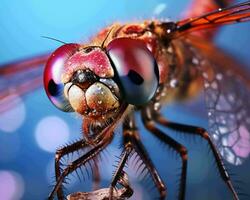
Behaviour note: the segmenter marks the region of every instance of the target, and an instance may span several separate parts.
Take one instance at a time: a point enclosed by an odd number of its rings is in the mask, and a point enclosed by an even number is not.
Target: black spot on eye
[[[157,64],[155,60],[154,65],[154,72],[158,81],[159,81],[159,69]]]
[[[144,80],[137,72],[133,70],[129,70],[128,76],[132,82],[136,84],[137,85],[141,85],[144,81]]]
[[[51,96],[58,96],[59,92],[58,87],[58,85],[51,79],[48,84],[48,90]]]

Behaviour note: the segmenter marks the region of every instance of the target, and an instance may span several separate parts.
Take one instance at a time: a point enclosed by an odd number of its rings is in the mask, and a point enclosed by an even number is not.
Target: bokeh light
[[[6,110],[2,112],[0,112],[0,130],[8,133],[13,132],[19,128],[23,123],[24,122],[26,113],[25,106],[21,98],[17,95],[12,95],[5,98],[0,102],[0,107],[4,107],[2,106],[1,105],[6,105],[6,102],[9,108]]]
[[[64,144],[68,141],[69,137],[69,129],[68,125],[64,122],[64,120],[56,116],[49,116],[44,118],[38,123],[35,131],[35,135],[36,141],[41,149],[42,149],[48,152],[54,153],[59,146]]]
[[[24,182],[21,176],[17,173],[12,171],[2,170],[0,172],[0,199],[3,200],[17,200],[22,198],[24,191]]]
[[[165,9],[166,11],[167,5],[166,3],[160,3],[154,8],[153,13],[153,14],[157,16],[162,14],[164,11]]]

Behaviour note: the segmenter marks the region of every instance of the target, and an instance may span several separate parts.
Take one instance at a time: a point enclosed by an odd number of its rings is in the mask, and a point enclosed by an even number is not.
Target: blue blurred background
[[[189,1],[169,1],[165,0],[111,1],[104,0],[94,1],[85,1],[77,0],[73,1],[57,0],[52,1],[12,0],[1,0],[0,11],[0,64],[6,63],[52,51],[61,44],[54,41],[42,38],[41,36],[48,36],[67,42],[86,42],[92,36],[104,27],[114,22],[122,22],[158,18],[162,19],[179,20]],[[55,149],[67,143],[81,137],[81,118],[71,114],[62,113],[51,105],[42,88],[22,98],[16,97],[19,104],[8,112],[0,115],[0,200],[7,200],[26,199],[24,200],[45,199],[54,183],[54,171],[53,166]],[[216,199],[231,199],[230,193],[222,182],[206,143],[199,139],[185,137],[179,134],[171,133],[179,141],[184,143],[189,149],[188,177],[187,182],[187,199],[197,200]],[[139,123],[142,135],[142,139],[168,187],[169,199],[176,199],[180,168],[180,161],[177,155],[165,148],[152,138]],[[250,23],[245,23],[223,27],[216,41],[219,46],[229,52],[250,68]],[[173,105],[163,109],[164,115],[175,121],[207,127],[207,121],[204,109],[204,104],[199,104],[199,110],[204,113],[193,114],[187,108]],[[235,184],[240,187],[241,191],[249,195],[250,181],[250,163],[248,159],[242,166],[235,167],[229,164],[230,172],[234,173],[233,179]],[[102,185],[107,187],[113,170],[112,163],[115,159],[114,155],[119,155],[118,143],[120,138],[120,131],[118,131],[116,139],[109,149],[109,153],[101,168],[103,179]],[[90,189],[90,180],[79,182],[75,176],[70,176],[71,182],[66,186],[69,192],[78,190],[82,191]],[[148,191],[133,177],[132,179],[136,192],[132,199],[151,199]],[[242,197],[242,199],[250,199],[250,197]],[[128,171],[133,174],[133,168]]]

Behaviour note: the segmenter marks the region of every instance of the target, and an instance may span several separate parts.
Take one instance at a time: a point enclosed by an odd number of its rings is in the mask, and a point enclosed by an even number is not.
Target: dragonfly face
[[[50,57],[46,65],[44,73],[44,87],[49,98],[54,105],[61,110],[67,112],[74,111],[89,118],[105,118],[111,114],[118,111],[122,102],[134,105],[142,105],[148,103],[155,93],[158,85],[159,77],[158,67],[152,54],[147,48],[143,42],[138,40],[127,38],[120,38],[111,41],[105,48],[96,46],[92,46],[82,47],[76,44],[66,44],[57,49]]]

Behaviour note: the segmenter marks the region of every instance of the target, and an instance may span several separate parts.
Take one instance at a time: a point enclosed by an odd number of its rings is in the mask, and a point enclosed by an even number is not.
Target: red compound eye
[[[146,103],[151,100],[157,89],[159,80],[159,73],[157,64],[155,58],[143,42],[139,40],[128,38],[120,38],[112,40],[107,47],[107,52],[112,62],[114,69],[116,72],[116,78],[119,85],[120,85],[124,100],[131,104],[136,105],[142,105]]]
[[[78,44],[65,44],[54,51],[49,58],[46,64],[44,72],[44,87],[47,95],[51,102],[59,109],[66,112],[72,111],[72,109],[67,99],[65,98],[63,93],[64,85],[61,80],[62,73],[64,68],[65,61],[78,50],[79,46]]]

